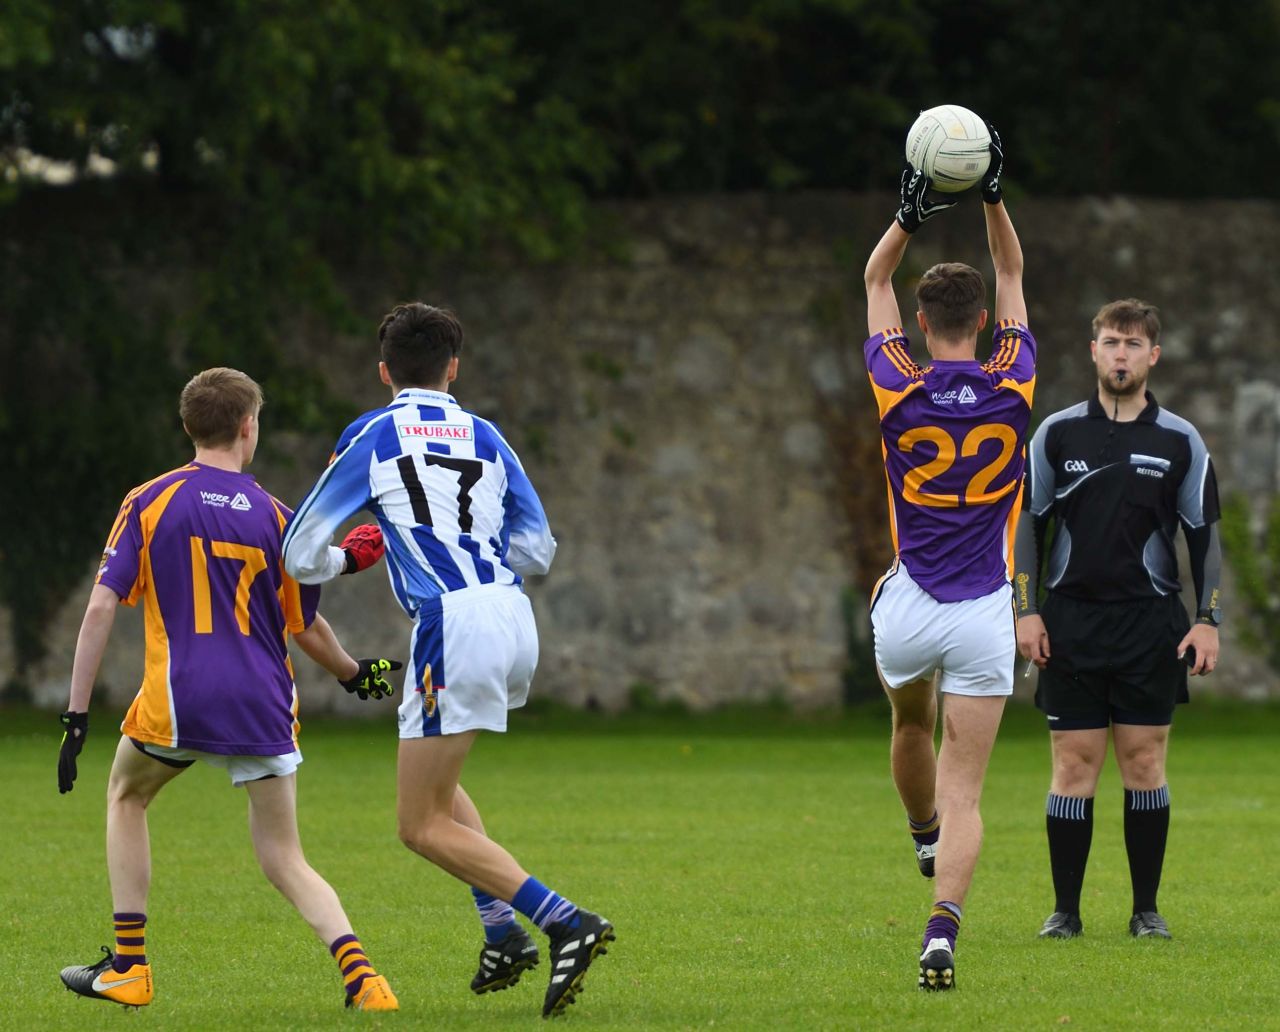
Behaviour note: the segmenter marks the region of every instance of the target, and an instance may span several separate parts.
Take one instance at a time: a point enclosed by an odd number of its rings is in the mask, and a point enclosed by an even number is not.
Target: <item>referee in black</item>
[[[1033,435],[1022,518],[1015,538],[1015,601],[1019,653],[1040,669],[1035,703],[1045,713],[1051,733],[1053,768],[1046,822],[1056,903],[1039,936],[1069,939],[1081,934],[1080,897],[1092,837],[1094,797],[1111,727],[1124,788],[1124,828],[1133,895],[1129,932],[1136,937],[1171,937],[1156,905],[1171,811],[1164,763],[1175,705],[1188,701],[1187,676],[1212,672],[1219,656],[1221,550],[1218,535],[1219,508],[1214,470],[1203,440],[1190,422],[1160,407],[1146,387],[1149,369],[1158,362],[1160,322],[1156,307],[1133,298],[1105,304],[1094,318],[1091,352],[1099,380],[1096,395],[1048,417]],[[1181,602],[1174,538],[1180,522],[1187,540],[1198,611],[1192,624]],[[1044,582],[1047,592],[1042,608],[1037,605],[1043,546],[1050,521],[1054,526]]]

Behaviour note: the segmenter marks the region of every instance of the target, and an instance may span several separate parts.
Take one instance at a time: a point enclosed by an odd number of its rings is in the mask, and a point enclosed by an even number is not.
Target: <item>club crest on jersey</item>
[[[106,573],[109,567],[109,562],[111,558],[117,555],[117,549],[107,546],[101,556],[100,565],[95,577],[99,578]]]
[[[422,704],[427,719],[435,716],[438,704],[437,689],[432,682],[432,667],[428,663],[425,667],[422,684],[418,689],[422,696]]]
[[[443,423],[422,423],[418,424],[399,424],[400,437],[420,439],[468,441],[472,441],[472,430],[470,426],[454,425]]]

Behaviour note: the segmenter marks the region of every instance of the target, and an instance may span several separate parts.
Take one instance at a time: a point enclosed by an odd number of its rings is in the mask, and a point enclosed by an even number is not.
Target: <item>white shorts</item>
[[[940,671],[939,688],[942,692],[973,696],[1012,695],[1016,647],[1016,635],[1011,586],[1007,584],[981,598],[947,603],[937,601],[916,584],[902,562],[896,562],[878,584],[871,610],[876,662],[886,683],[892,690]]]
[[[508,710],[524,705],[538,660],[538,639],[531,604],[519,587],[510,585],[487,585],[447,592],[423,606],[415,623],[402,701],[399,710],[399,737],[416,738],[475,730],[506,731]]]
[[[246,755],[227,755],[161,745],[130,738],[130,742],[141,752],[170,766],[187,767],[199,760],[229,772],[233,786],[241,787],[247,783],[271,777],[280,777],[294,774],[303,760],[301,752],[297,750],[287,754],[258,756]]]

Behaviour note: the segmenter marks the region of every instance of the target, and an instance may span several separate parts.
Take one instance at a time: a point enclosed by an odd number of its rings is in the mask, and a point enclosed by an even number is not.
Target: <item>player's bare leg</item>
[[[406,846],[454,876],[491,895],[509,901],[529,877],[509,853],[482,832],[457,819],[474,813],[477,824],[480,817],[464,791],[459,799],[459,777],[466,758],[478,732],[470,731],[459,734],[400,740],[398,759],[397,815],[399,836]]]
[[[524,928],[516,921],[510,904],[473,887],[472,891],[485,929],[485,941],[480,950],[477,972],[469,984],[473,993],[482,994],[506,989],[518,983],[523,972],[537,966],[540,958],[537,944]],[[460,784],[455,791],[452,813],[455,821],[487,837],[479,811],[464,788]]]
[[[296,775],[290,774],[246,783],[249,802],[249,825],[254,849],[261,868],[270,882],[295,908],[335,957],[343,973],[348,1006],[364,1010],[398,1010],[398,1003],[385,979],[369,964],[336,892],[307,862],[302,850],[296,820]]]
[[[891,771],[895,786],[906,810],[913,836],[918,867],[926,877],[933,877],[938,827],[935,794],[936,766],[934,740],[937,711],[935,683],[933,678],[909,683],[896,690],[889,688],[881,673],[880,678],[893,707],[891,754]]]
[[[114,909],[118,912],[146,912],[151,876],[151,860],[146,810],[161,788],[180,774],[183,769],[167,765],[142,753],[127,738],[121,737],[110,773],[107,794],[107,862]]]
[[[456,821],[482,834],[486,834],[482,819],[477,807],[463,787],[459,784],[455,790],[453,809],[453,816]]]
[[[983,826],[979,808],[985,774],[1005,704],[1005,696],[976,697],[948,694],[944,703],[942,717],[943,731],[937,764],[937,803],[941,821],[938,858],[936,864],[936,898],[962,904],[972,879],[982,842]]]
[[[256,856],[263,872],[271,883],[294,907],[326,945],[352,932],[352,927],[335,891],[306,861],[299,838],[296,817],[296,774],[250,782],[245,786],[249,796],[249,826]]]
[[[399,748],[397,813],[400,838],[407,847],[486,894],[511,902],[514,908],[537,923],[549,936],[552,971],[543,1009],[543,1017],[562,1013],[581,991],[586,972],[594,958],[607,952],[606,944],[616,939],[610,921],[574,905],[530,876],[504,848],[455,818],[461,769],[478,732],[469,732],[414,739],[401,739]]]
[[[146,809],[162,787],[182,772],[182,768],[170,766],[140,752],[127,738],[120,738],[108,783],[107,828],[107,855],[116,930],[116,953],[103,946],[103,958],[91,965],[74,965],[62,969],[61,978],[68,989],[84,997],[109,1000],[126,1006],[140,1007],[151,1003],[154,993],[151,969],[145,954],[145,922],[151,870],[149,839]]]
[[[893,707],[891,754],[891,770],[895,786],[910,817],[918,822],[932,816],[935,806],[936,765],[934,743],[937,709],[934,682],[931,678],[909,683],[897,689],[885,688]]]
[[[924,989],[945,990],[954,987],[955,947],[963,904],[974,873],[984,832],[979,807],[986,770],[1005,704],[1005,696],[967,696],[948,693],[942,708],[942,743],[937,760],[937,803],[941,824],[936,862],[935,903],[922,940],[919,986]]]

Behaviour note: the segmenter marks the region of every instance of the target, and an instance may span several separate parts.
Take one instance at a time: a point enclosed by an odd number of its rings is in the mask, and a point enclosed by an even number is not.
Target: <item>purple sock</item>
[[[922,939],[922,952],[928,948],[930,942],[935,939],[945,939],[950,950],[954,952],[961,916],[961,906],[949,901],[939,901],[934,905]]]
[[[916,822],[908,816],[910,831],[915,843],[922,845],[936,844],[939,838],[940,820],[936,810],[934,814],[927,822]]]
[[[115,930],[116,948],[112,966],[117,973],[123,973],[135,965],[147,965],[147,959],[145,953],[145,935],[146,915],[141,913],[113,913]]]

